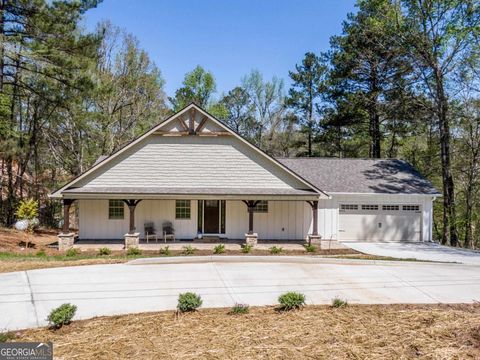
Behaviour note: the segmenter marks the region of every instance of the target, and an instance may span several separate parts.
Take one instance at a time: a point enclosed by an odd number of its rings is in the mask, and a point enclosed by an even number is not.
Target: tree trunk
[[[455,195],[453,177],[451,171],[450,134],[450,126],[448,116],[448,101],[445,95],[443,81],[443,76],[438,68],[435,72],[436,82],[437,111],[439,124],[439,131],[441,150],[442,179],[443,183],[443,215],[444,227],[442,235],[442,244],[446,244],[450,239],[450,246],[458,246],[458,236],[456,222]]]

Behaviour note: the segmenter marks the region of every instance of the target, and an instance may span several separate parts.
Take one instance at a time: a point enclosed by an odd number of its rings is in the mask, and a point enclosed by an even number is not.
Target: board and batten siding
[[[269,213],[254,213],[254,231],[258,233],[259,239],[284,240],[302,240],[306,238],[311,227],[312,214],[310,206],[304,201],[269,201]],[[124,206],[124,219],[120,220],[114,219],[108,219],[108,200],[78,200],[79,216],[79,239],[122,239],[128,231],[129,221],[128,207]],[[161,233],[162,223],[167,220],[172,222],[178,239],[192,239],[196,237],[197,231],[197,200],[191,200],[191,219],[175,220],[175,200],[143,200],[137,206],[135,213],[135,226],[141,237],[144,238],[144,224],[149,221],[154,222],[157,231]],[[243,202],[226,200],[226,232],[224,236],[230,239],[243,239],[248,229],[248,215],[246,206]]]
[[[76,186],[89,188],[102,187],[126,187],[207,188],[276,188],[280,189],[305,188],[304,184],[299,180],[233,136],[168,136],[152,135],[143,141],[118,156],[79,182]]]

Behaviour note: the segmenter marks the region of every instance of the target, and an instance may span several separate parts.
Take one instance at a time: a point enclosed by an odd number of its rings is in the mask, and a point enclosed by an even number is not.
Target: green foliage
[[[249,312],[250,308],[248,304],[242,304],[236,303],[231,309],[229,313],[232,314],[245,314]]]
[[[181,248],[183,249],[182,253],[185,255],[190,255],[194,254],[197,249],[191,246],[192,245],[188,245]]]
[[[302,308],[305,304],[305,295],[297,292],[288,292],[279,296],[278,301],[280,305],[280,309],[284,311],[289,311],[295,309]]]
[[[51,311],[47,318],[48,321],[51,326],[58,329],[64,325],[69,325],[77,310],[77,306],[67,303],[65,303]]]
[[[226,251],[225,249],[225,245],[223,244],[219,244],[214,247],[214,254],[221,254],[225,252]]]
[[[193,102],[202,107],[206,108],[209,102],[211,96],[216,90],[216,84],[212,73],[204,69],[198,65],[194,70],[186,74],[183,83],[183,87],[177,90],[174,98],[169,98],[174,107],[174,110],[177,111],[188,105],[189,103]]]
[[[126,253],[127,256],[138,256],[142,254],[142,251],[137,247],[129,247]]]
[[[70,248],[66,251],[65,255],[68,257],[74,257],[78,255],[79,254],[79,250],[75,248]]]
[[[111,254],[111,250],[110,249],[106,247],[103,247],[98,250],[98,255],[102,256],[109,255]]]
[[[203,302],[200,296],[192,292],[185,292],[187,293],[183,293],[179,294],[177,309],[181,312],[189,312],[194,311],[201,306]]]
[[[160,249],[160,253],[161,255],[170,256],[171,254],[171,250],[170,252],[169,247],[168,245]]]
[[[342,308],[348,306],[348,302],[345,300],[339,299],[341,298],[335,297],[337,298],[332,299],[332,304],[331,306],[335,308]]]
[[[270,253],[273,254],[280,254],[283,250],[283,248],[281,247],[273,246],[269,248]]]
[[[316,247],[314,245],[310,244],[304,244],[304,247],[306,251],[312,253],[316,251]]]
[[[253,247],[252,245],[247,244],[243,244],[242,243],[241,248],[242,253],[250,253],[252,251]]]
[[[36,254],[37,257],[45,257],[46,255],[46,253],[44,249],[40,249]]]
[[[7,342],[16,338],[15,332],[11,331],[7,332],[4,332],[0,333],[0,343]]]
[[[38,202],[33,199],[29,199],[27,200],[22,200],[19,205],[17,209],[15,214],[18,219],[23,220],[32,220],[38,217]]]

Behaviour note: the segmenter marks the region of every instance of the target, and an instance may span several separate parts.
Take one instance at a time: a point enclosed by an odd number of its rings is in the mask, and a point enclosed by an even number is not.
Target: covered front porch
[[[60,247],[72,247],[69,217],[71,206],[76,204],[79,231],[77,237],[78,241],[89,241],[93,240],[113,244],[122,238],[126,247],[145,245],[156,243],[194,241],[198,244],[214,241],[231,244],[236,247],[245,242],[257,246],[257,240],[296,243],[300,244],[306,241],[318,240],[318,195],[304,190],[301,195],[297,189],[294,194],[258,194],[249,196],[229,194],[195,194],[187,197],[183,194],[165,196],[138,194],[106,194],[94,196],[90,194],[78,194],[74,197],[63,199],[64,211],[64,228],[59,240]],[[169,224],[173,230],[174,237],[164,237],[165,224]],[[152,230],[152,225],[156,236],[147,236]]]

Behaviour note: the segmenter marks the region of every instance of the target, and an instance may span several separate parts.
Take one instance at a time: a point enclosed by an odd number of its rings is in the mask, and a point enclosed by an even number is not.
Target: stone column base
[[[70,233],[64,234],[62,233],[58,235],[58,245],[59,251],[65,251],[73,247],[75,239],[75,235],[74,233]]]
[[[247,245],[249,245],[253,246],[257,245],[258,235],[257,233],[252,233],[254,234],[245,234],[245,241]]]
[[[127,249],[133,247],[138,247],[140,238],[140,233],[136,233],[130,234],[128,233],[124,235],[125,243],[125,249]]]
[[[309,244],[313,244],[321,246],[321,236],[319,235],[315,235],[309,234],[307,240]]]

